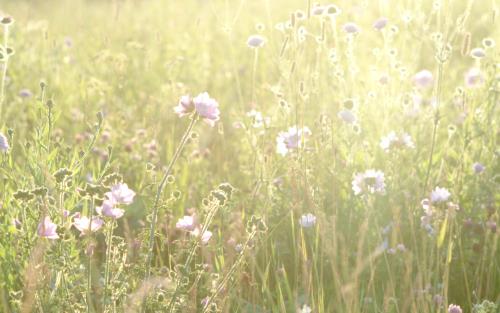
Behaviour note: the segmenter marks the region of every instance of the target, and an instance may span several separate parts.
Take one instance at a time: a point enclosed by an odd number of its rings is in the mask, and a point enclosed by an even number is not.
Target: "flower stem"
[[[105,268],[105,278],[104,285],[103,296],[102,303],[104,309],[105,307],[105,303],[107,294],[109,278],[109,267],[111,255],[111,253],[112,237],[115,224],[115,221],[113,220],[110,225],[108,231],[106,243],[107,247],[106,255]]]
[[[179,145],[176,150],[166,170],[158,187],[153,206],[152,218],[151,222],[149,238],[148,253],[146,264],[145,280],[149,279],[151,270],[151,264],[153,255],[155,227],[157,219],[160,198],[163,190],[165,187],[167,179],[170,174],[175,163],[183,149],[197,120],[197,115],[191,116],[191,121],[182,138]]]
[[[91,206],[89,209],[88,216],[89,220],[88,233],[88,244],[87,248],[88,260],[87,293],[87,313],[91,313],[91,304],[92,300],[91,293],[92,285],[91,287],[92,282],[91,278],[92,274],[91,261],[92,263],[92,250],[93,248],[91,247],[92,241],[92,235],[91,237],[92,231],[91,227],[92,225],[92,218],[94,206],[94,199],[92,196]]]

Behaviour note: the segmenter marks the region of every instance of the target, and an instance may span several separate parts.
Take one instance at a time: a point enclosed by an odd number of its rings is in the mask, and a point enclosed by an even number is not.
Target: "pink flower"
[[[195,220],[194,216],[185,216],[182,218],[180,218],[176,224],[176,228],[179,229],[187,231],[191,231],[194,230],[195,226]]]
[[[262,36],[258,35],[253,35],[249,37],[247,41],[247,45],[251,48],[258,48],[264,46],[264,45],[266,42],[266,38]]]
[[[174,108],[174,112],[180,117],[182,117],[191,113],[194,109],[194,104],[190,96],[189,95],[185,95],[180,98],[178,105]]]
[[[104,221],[98,217],[93,217],[91,223],[89,218],[85,216],[81,217],[75,217],[74,220],[73,225],[81,232],[81,236],[86,235],[90,232],[95,232],[100,229],[103,225]]]
[[[98,207],[96,207],[96,212],[101,215],[102,215],[116,219],[121,218],[124,214],[124,210],[119,208],[115,208],[114,204],[112,201],[108,200],[104,200],[102,206]]]
[[[105,194],[109,201],[110,200],[112,203],[117,204],[125,204],[127,205],[132,203],[135,196],[135,192],[133,190],[129,189],[127,184],[121,183],[120,183],[113,186],[112,185],[111,191]]]
[[[6,136],[1,133],[0,134],[0,151],[2,152],[6,152],[8,151],[10,147]]]
[[[374,22],[372,26],[377,30],[381,30],[387,25],[388,21],[388,19],[384,17],[381,17]]]
[[[448,308],[448,313],[462,313],[462,310],[460,306],[454,304],[450,304]]]
[[[43,221],[38,226],[38,231],[37,229],[38,234],[40,237],[44,237],[50,239],[58,239],[59,237],[56,231],[57,229],[57,225],[52,222],[49,216],[46,216]]]
[[[191,230],[191,234],[192,236],[200,238],[200,239],[203,244],[207,244],[208,242],[211,238],[213,234],[209,231],[207,230],[200,235],[201,231],[201,229],[197,227],[192,232]]]
[[[220,118],[220,112],[218,108],[218,103],[215,99],[211,98],[207,92],[203,92],[193,99],[194,106],[199,116],[205,120],[209,125],[213,127]]]
[[[343,25],[343,30],[347,33],[351,34],[355,34],[361,31],[358,25],[352,22],[349,22]]]

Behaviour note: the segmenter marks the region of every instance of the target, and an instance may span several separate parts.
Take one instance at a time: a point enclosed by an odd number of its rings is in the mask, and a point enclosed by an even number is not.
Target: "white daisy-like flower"
[[[316,223],[316,218],[317,217],[310,213],[304,215],[302,215],[299,220],[299,223],[301,227],[305,228],[309,228],[313,227]]]
[[[312,134],[308,127],[298,128],[295,126],[289,128],[287,132],[280,132],[276,140],[277,142],[277,152],[283,156],[287,155],[290,152],[304,146],[307,140]]]
[[[370,193],[372,194],[376,193],[381,194],[385,194],[385,180],[384,173],[379,170],[370,169],[362,173],[356,173],[352,182],[352,189],[355,195],[366,193]]]
[[[451,194],[450,193],[446,188],[444,188],[437,186],[431,193],[431,202],[434,203],[446,202],[449,198]]]
[[[380,147],[387,152],[392,149],[399,148],[410,148],[410,149],[415,147],[411,137],[410,135],[406,133],[402,133],[401,135],[397,135],[394,131],[391,131],[390,133],[382,138],[380,143]]]

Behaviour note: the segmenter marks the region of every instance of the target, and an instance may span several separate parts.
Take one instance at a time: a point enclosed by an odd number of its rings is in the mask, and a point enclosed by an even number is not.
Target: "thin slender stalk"
[[[7,71],[9,55],[8,55],[6,50],[7,48],[9,33],[9,27],[8,25],[4,25],[4,40],[3,45],[5,50],[4,51],[5,55],[4,56],[4,62],[2,70],[1,78],[0,97],[0,118],[4,117],[3,116],[3,105],[5,97],[5,88]]]
[[[91,264],[92,258],[92,246],[91,248],[92,240],[92,235],[91,237],[92,231],[92,223],[94,204],[94,197],[92,197],[91,206],[89,209],[88,216],[89,221],[88,232],[88,247],[87,245],[88,260],[87,293],[87,313],[91,313],[91,305],[92,299],[91,294],[91,290],[92,278],[91,280],[92,272]]]
[[[149,238],[148,253],[146,264],[145,280],[149,279],[150,275],[152,258],[153,257],[154,239],[155,227],[157,219],[160,198],[167,181],[167,179],[170,174],[173,167],[184,147],[197,120],[197,115],[191,116],[191,121],[187,129],[182,138],[180,143],[175,152],[170,162],[158,187],[153,206],[152,218],[151,223]]]
[[[110,257],[111,253],[112,237],[115,224],[115,220],[112,220],[109,228],[108,231],[106,243],[107,246],[105,266],[105,277],[103,295],[102,304],[103,302],[103,307],[105,306],[105,302],[107,294],[109,279],[109,274]]]

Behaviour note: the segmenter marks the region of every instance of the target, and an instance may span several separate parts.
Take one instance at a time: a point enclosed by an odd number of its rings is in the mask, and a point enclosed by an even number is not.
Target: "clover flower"
[[[384,194],[385,192],[385,180],[384,173],[379,170],[370,169],[362,173],[356,173],[352,182],[352,189],[355,195],[358,195],[364,193],[368,193],[375,194],[373,193]]]
[[[316,218],[317,217],[310,213],[304,215],[302,215],[299,220],[299,223],[301,227],[305,228],[309,228],[313,227],[316,223]]]
[[[57,225],[52,222],[49,216],[46,216],[43,221],[38,226],[37,232],[40,237],[42,237],[50,239],[58,239],[59,237],[56,231],[57,229]]]
[[[289,128],[287,132],[280,132],[276,140],[277,142],[277,152],[283,156],[284,156],[290,152],[304,146],[307,140],[310,136],[311,132],[308,127],[298,128],[295,126]]]

